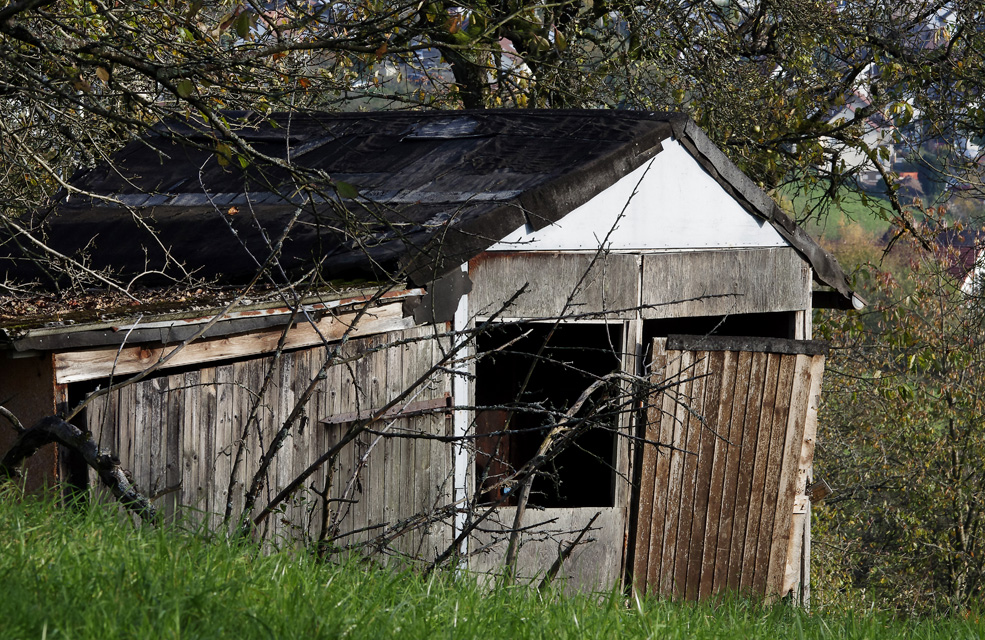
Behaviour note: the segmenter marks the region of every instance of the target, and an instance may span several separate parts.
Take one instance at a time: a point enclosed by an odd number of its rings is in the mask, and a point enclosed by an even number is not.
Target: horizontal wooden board
[[[470,311],[482,317],[500,312],[503,304],[525,285],[526,290],[502,316],[512,318],[553,318],[561,316],[568,318],[604,313],[607,319],[630,319],[635,317],[639,301],[640,256],[629,254],[610,254],[595,260],[596,253],[539,252],[535,253],[486,253],[470,263],[470,277],[474,283],[469,302]]]
[[[667,348],[674,350],[736,351],[784,354],[828,355],[830,348],[830,342],[817,340],[811,341],[761,337],[746,337],[691,335],[669,335],[667,339]]]
[[[176,347],[114,347],[57,353],[54,357],[56,382],[64,384],[73,382],[133,374],[144,370],[170,354]],[[274,352],[285,329],[279,328],[271,330],[191,343],[169,359],[164,368],[171,368],[235,358],[249,357]],[[300,323],[288,330],[285,345],[287,349],[303,348],[341,339],[358,316],[355,311],[335,316],[327,316],[314,323]],[[349,335],[356,337],[413,327],[413,319],[404,317],[401,303],[382,305],[364,314]]]
[[[811,302],[811,270],[807,262],[792,248],[760,249],[655,253],[643,255],[642,316],[647,319],[809,310]]]

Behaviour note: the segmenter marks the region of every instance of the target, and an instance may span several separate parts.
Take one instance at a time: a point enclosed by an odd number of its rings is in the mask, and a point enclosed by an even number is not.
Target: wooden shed
[[[197,513],[217,529],[246,514],[262,536],[310,543],[325,553],[357,552],[392,558],[466,562],[475,572],[499,573],[512,541],[517,576],[533,578],[559,570],[572,589],[606,589],[621,582],[646,592],[691,599],[731,590],[806,598],[809,570],[809,486],[825,345],[810,340],[814,306],[861,307],[838,265],[683,116],[638,111],[519,111],[272,115],[228,114],[239,135],[277,162],[239,167],[200,122],[165,123],[115,156],[114,165],[75,176],[76,186],[103,199],[74,194],[34,227],[46,250],[15,233],[0,239],[0,267],[10,282],[49,278],[37,264],[60,260],[59,271],[104,268],[131,282],[137,302],[115,307],[93,292],[8,314],[0,323],[0,399],[27,424],[75,406],[95,393],[73,422],[130,469],[134,484],[172,517]],[[67,449],[37,455],[29,477],[95,489],[96,479]],[[291,166],[323,179],[321,191],[299,181]],[[191,277],[211,283],[199,289],[164,287]],[[571,440],[563,450],[543,452],[545,437]]]

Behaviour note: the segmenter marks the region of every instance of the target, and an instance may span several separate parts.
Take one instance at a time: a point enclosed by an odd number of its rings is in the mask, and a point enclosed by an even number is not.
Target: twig
[[[576,547],[591,528],[594,523],[601,515],[601,510],[591,518],[572,543],[565,548],[559,549],[559,553],[558,557],[549,569],[537,589],[541,592],[545,591],[553,581],[563,565],[563,564],[570,556]]]

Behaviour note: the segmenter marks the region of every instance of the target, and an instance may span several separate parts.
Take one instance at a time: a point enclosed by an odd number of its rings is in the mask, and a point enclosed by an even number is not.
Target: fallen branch
[[[88,466],[95,470],[101,480],[128,511],[140,517],[143,522],[157,524],[158,513],[148,499],[136,490],[127,477],[117,458],[108,453],[100,451],[93,439],[77,427],[56,416],[48,416],[30,428],[21,432],[0,463],[0,479],[21,477],[23,463],[43,446],[50,443],[57,443],[81,455]]]

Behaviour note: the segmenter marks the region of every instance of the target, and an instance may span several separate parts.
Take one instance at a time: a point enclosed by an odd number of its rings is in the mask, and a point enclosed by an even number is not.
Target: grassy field
[[[806,193],[801,190],[790,188],[775,195],[786,210],[799,220],[806,220],[805,229],[814,237],[829,241],[838,240],[846,227],[853,227],[870,237],[879,238],[889,229],[890,212],[888,202],[878,197],[843,190],[836,201],[824,197],[823,191],[819,189]]]
[[[360,564],[341,566],[319,564],[304,556],[283,554],[261,555],[248,546],[206,541],[202,536],[173,531],[134,530],[103,510],[65,511],[34,499],[21,499],[9,488],[0,488],[0,638],[244,638],[895,638],[979,638],[985,634],[985,625],[964,619],[896,620],[884,615],[845,612],[806,614],[783,605],[768,608],[743,600],[700,606],[630,600],[618,593],[596,598],[564,598],[554,594],[542,596],[524,586],[482,591],[467,576],[444,573],[427,577],[408,572],[396,573]]]

